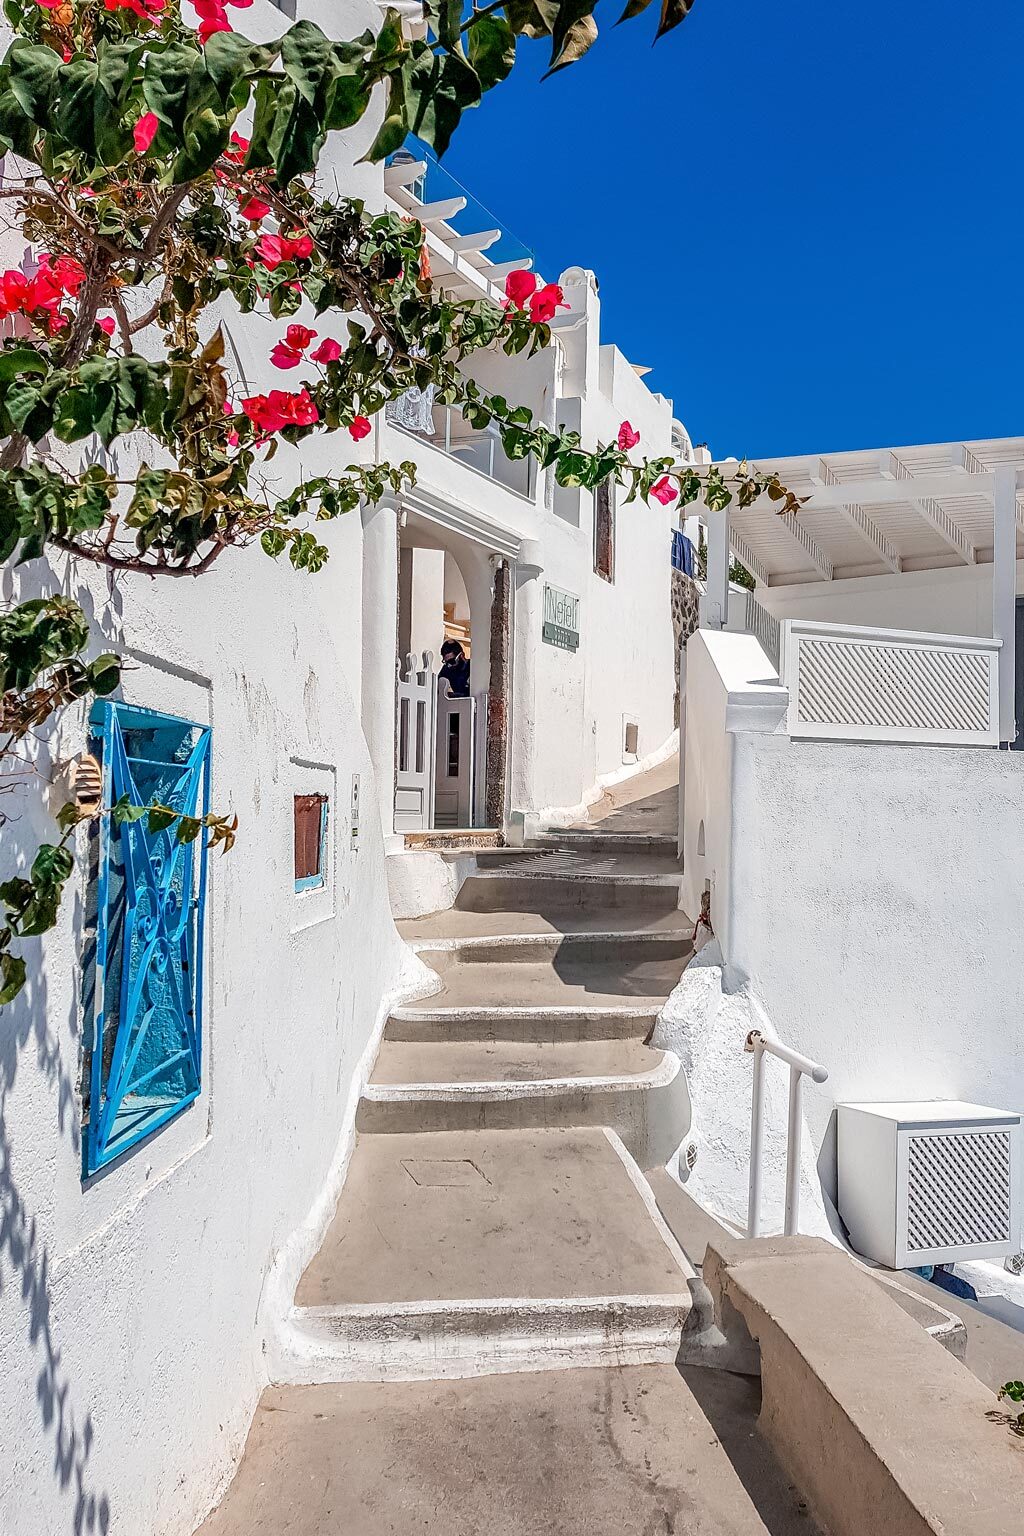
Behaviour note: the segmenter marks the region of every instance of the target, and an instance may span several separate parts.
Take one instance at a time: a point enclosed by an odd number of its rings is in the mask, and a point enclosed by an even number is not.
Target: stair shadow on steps
[[[688,1365],[677,1368],[712,1428],[770,1536],[823,1536],[801,1495],[789,1481],[773,1450],[756,1427],[761,1405],[761,1379],[715,1368]]]

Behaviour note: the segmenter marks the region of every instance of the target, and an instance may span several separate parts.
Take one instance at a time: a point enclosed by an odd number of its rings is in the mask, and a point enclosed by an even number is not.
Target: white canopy
[[[992,562],[994,500],[996,483],[1013,484],[1018,541],[1024,541],[1024,437],[756,460],[755,469],[776,474],[784,485],[808,500],[797,517],[776,515],[775,505],[765,496],[746,509],[730,507],[730,541],[737,556],[761,584],[775,586]],[[724,474],[735,467],[735,460],[718,461]]]

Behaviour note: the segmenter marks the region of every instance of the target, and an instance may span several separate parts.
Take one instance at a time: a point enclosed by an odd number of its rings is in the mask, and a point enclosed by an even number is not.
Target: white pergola
[[[723,515],[702,510],[708,525],[707,609],[711,616],[727,614],[729,549],[762,586],[841,582],[850,579],[983,564],[992,564],[992,636],[1001,642],[999,674],[1000,734],[1005,742],[1014,738],[1016,560],[1024,551],[1024,437],[1017,437],[759,460],[750,467],[760,473],[775,473],[784,485],[805,501],[798,515],[778,515],[775,504],[765,495],[743,510],[733,503]],[[717,462],[724,475],[737,468],[734,459]]]

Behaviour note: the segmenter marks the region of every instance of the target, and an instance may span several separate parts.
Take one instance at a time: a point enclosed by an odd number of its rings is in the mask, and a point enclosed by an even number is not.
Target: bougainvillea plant
[[[562,291],[525,270],[509,275],[503,302],[457,300],[431,282],[422,225],[395,212],[369,214],[359,200],[325,196],[315,172],[330,133],[358,124],[383,86],[384,114],[366,158],[378,162],[415,134],[442,154],[462,114],[510,72],[521,37],[549,39],[553,70],[575,61],[597,36],[590,6],[577,0],[508,0],[463,14],[462,4],[426,0],[420,36],[409,36],[396,10],[353,41],[334,41],[310,21],[297,21],[275,42],[257,45],[235,31],[225,0],[196,0],[194,23],[175,0],[2,0],[14,39],[0,63],[0,150],[6,155],[0,214],[25,237],[25,255],[0,280],[0,561],[22,564],[64,553],[126,575],[199,578],[231,547],[254,544],[313,573],[329,556],[316,527],[413,480],[414,465],[354,461],[339,474],[302,479],[283,494],[271,493],[263,469],[278,447],[326,431],[359,443],[386,404],[414,386],[459,409],[474,429],[494,423],[509,458],[532,457],[562,485],[593,488],[610,476],[628,487],[628,498],[748,504],[761,490],[788,499],[784,488],[740,468],[733,477],[629,457],[640,438],[626,422],[615,443],[585,446],[577,433],[538,426],[528,410],[483,392],[461,366],[478,348],[530,353],[548,344]],[[115,689],[120,675],[116,656],[85,662],[89,627],[77,605],[65,596],[19,604],[0,617],[0,772],[56,710]],[[41,848],[27,875],[0,886],[0,1004],[17,994],[26,972],[11,943],[51,927],[72,862],[69,840],[81,810],[72,805],[58,817],[63,838]],[[226,365],[224,334],[215,316],[232,308],[263,311],[282,323],[270,357],[281,373],[281,387],[248,395]],[[682,21],[693,0],[663,0],[658,35]],[[105,450],[124,442],[131,473],[116,473],[109,457],[75,447],[98,442]],[[213,816],[210,840],[229,847],[234,824]],[[639,14],[648,0],[630,0],[624,19]],[[183,841],[201,829],[178,818]]]

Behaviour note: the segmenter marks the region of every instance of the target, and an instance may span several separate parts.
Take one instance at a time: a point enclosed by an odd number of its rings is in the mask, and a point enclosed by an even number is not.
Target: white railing
[[[781,679],[790,691],[786,730],[790,737],[864,741],[895,741],[936,745],[999,745],[998,683],[999,640],[854,626],[791,619],[783,622]]]
[[[748,592],[746,600],[746,629],[755,637],[778,672],[781,666],[781,622],[759,602],[753,592]]]
[[[756,1028],[748,1034],[744,1049],[754,1054],[751,1124],[751,1141],[747,1233],[748,1237],[760,1236],[761,1179],[763,1151],[764,1091],[764,1053],[769,1052],[790,1066],[784,1235],[795,1236],[799,1229],[800,1177],[802,1126],[802,1085],[805,1074],[821,1085],[829,1075],[824,1067],[776,1041],[767,1039]]]

